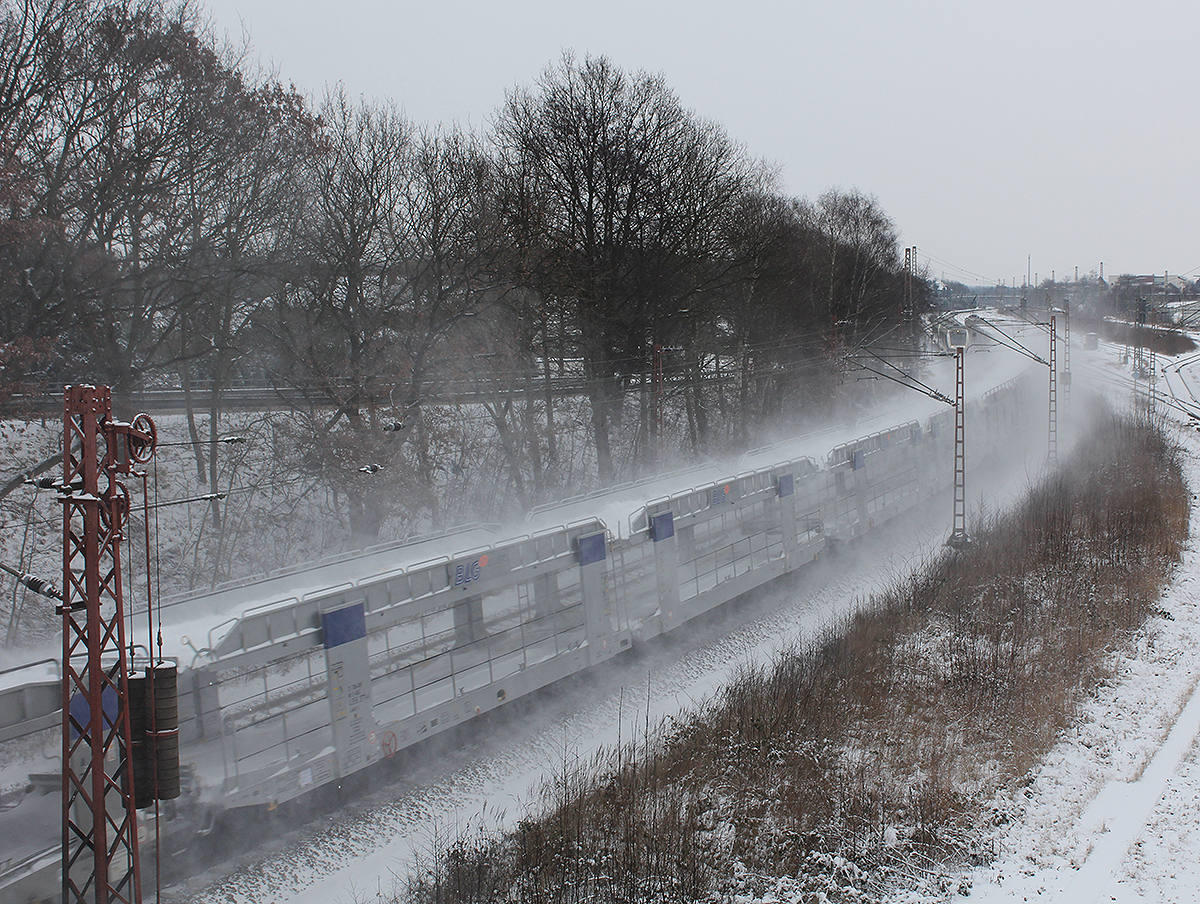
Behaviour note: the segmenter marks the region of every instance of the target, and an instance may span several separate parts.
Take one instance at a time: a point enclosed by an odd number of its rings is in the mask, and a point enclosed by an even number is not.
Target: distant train
[[[164,811],[194,831],[205,831],[222,809],[275,806],[345,778],[400,750],[606,660],[810,562],[831,544],[853,540],[953,486],[954,410],[929,403],[924,420],[911,419],[843,443],[851,430],[825,432],[745,454],[735,469],[705,465],[536,509],[519,529],[471,526],[413,542],[386,546],[169,602],[162,610],[165,652],[179,660],[178,697],[183,796]],[[966,404],[972,464],[1016,441],[1031,403],[1032,379],[1020,374]]]

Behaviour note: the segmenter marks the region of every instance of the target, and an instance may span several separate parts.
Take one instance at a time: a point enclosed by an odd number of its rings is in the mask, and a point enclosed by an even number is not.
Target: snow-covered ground
[[[1151,620],[1128,649],[1117,657],[1114,681],[1099,691],[1068,736],[1061,740],[1027,786],[1013,798],[998,800],[995,808],[1009,829],[998,839],[999,858],[973,876],[973,900],[992,902],[1035,899],[1078,902],[1143,901],[1181,902],[1200,899],[1200,698],[1195,691],[1200,675],[1200,548],[1194,535],[1176,580],[1160,602],[1164,614]],[[1188,479],[1200,481],[1200,444],[1192,444]]]
[[[1151,619],[1126,649],[1114,655],[1114,681],[1099,689],[1073,728],[1015,797],[996,801],[996,812],[1005,825],[997,838],[998,858],[972,875],[972,900],[990,902],[1029,900],[1076,902],[1200,901],[1200,626],[1200,509],[1193,501],[1191,535],[1181,566],[1160,603],[1160,615]],[[1185,451],[1186,475],[1190,488],[1200,487],[1200,434],[1183,411],[1160,405]],[[1200,364],[1194,356],[1181,368],[1185,380],[1200,378]],[[1165,388],[1180,392],[1177,379]]]
[[[1074,904],[1200,901],[1200,507],[1200,354],[1194,353],[1156,360],[1155,408],[1184,452],[1185,474],[1193,498],[1190,537],[1182,560],[1153,617],[1124,648],[1112,654],[1112,677],[1084,706],[1076,722],[1022,787],[998,797],[991,806],[995,828],[990,839],[995,855],[986,866],[895,894],[891,904],[962,900],[992,904],[1016,901],[1067,902]],[[1103,343],[1097,351],[1075,350],[1075,384],[1104,390],[1116,405],[1129,404],[1139,394],[1144,405],[1147,383],[1134,378],[1120,346]],[[765,895],[740,897],[737,904],[800,904],[815,898],[786,876],[773,882]]]
[[[205,875],[167,892],[168,899],[204,902],[322,904],[376,899],[430,844],[434,834],[515,819],[539,782],[570,759],[639,733],[645,724],[669,716],[712,692],[744,662],[763,658],[834,617],[938,547],[946,532],[945,511],[918,525],[908,523],[875,539],[853,563],[822,564],[788,595],[772,590],[731,607],[724,622],[711,621],[640,656],[575,679],[530,703],[519,720],[488,722],[460,748],[438,748],[399,781],[337,814],[270,843],[221,875]],[[1200,512],[1194,511],[1192,537],[1177,575],[1160,603],[1161,612],[1114,658],[1113,681],[1098,690],[1071,730],[1018,792],[995,801],[995,860],[947,885],[949,898],[969,890],[971,901],[1200,901],[1200,609]],[[1114,399],[1128,400],[1133,382],[1113,345],[1089,352],[1072,350],[1076,386],[1107,384]],[[1189,405],[1200,392],[1200,355],[1164,361],[1159,388]],[[1181,408],[1160,406],[1185,449],[1188,485],[1200,489],[1200,435]],[[782,879],[771,895],[744,902],[784,904],[808,900]],[[1004,503],[1005,491],[981,499],[979,486],[970,486],[971,501],[991,508]],[[931,900],[925,891],[896,898],[908,902]]]
[[[766,595],[737,616],[737,624],[703,627],[674,648],[583,681],[539,704],[522,725],[489,725],[467,750],[447,751],[399,785],[379,792],[349,814],[295,833],[221,877],[208,876],[173,892],[201,902],[346,902],[376,898],[428,847],[434,834],[505,823],[515,817],[539,781],[572,757],[635,734],[645,721],[665,717],[710,693],[744,661],[766,657],[793,637],[810,631],[892,578],[939,544],[945,525],[935,520],[921,530],[897,532],[880,539],[879,556],[863,555],[854,568],[812,576],[811,585],[785,599]],[[943,900],[967,894],[972,901],[1200,901],[1200,616],[1200,509],[1193,510],[1193,531],[1183,561],[1155,616],[1124,649],[1113,654],[1113,677],[1082,710],[1076,724],[1020,789],[993,802],[995,856],[991,863],[944,884]],[[1159,362],[1170,374],[1158,381],[1159,408],[1184,449],[1189,486],[1200,487],[1200,436],[1186,411],[1167,403],[1170,395],[1191,404],[1190,389],[1200,386],[1200,355]],[[1128,401],[1135,384],[1114,345],[1093,352],[1075,351],[1076,386],[1105,384],[1115,401]],[[784,878],[765,897],[747,897],[743,904],[795,904],[810,899]],[[896,896],[898,904],[932,900],[929,887]]]

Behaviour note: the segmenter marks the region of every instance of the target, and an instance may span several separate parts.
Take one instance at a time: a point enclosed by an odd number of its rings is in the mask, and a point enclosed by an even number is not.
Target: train
[[[517,525],[470,525],[412,541],[390,544],[164,602],[160,624],[165,654],[178,663],[178,701],[183,793],[165,812],[190,834],[209,832],[221,815],[242,808],[271,809],[347,779],[388,757],[610,659],[800,568],[951,489],[955,472],[954,408],[929,398],[911,419],[894,418],[878,428],[842,427],[747,452],[732,464],[706,464],[542,506]],[[968,468],[1020,446],[1034,393],[1032,373],[1013,365],[964,408],[970,439]],[[21,733],[4,717],[6,689],[0,690],[0,740]]]

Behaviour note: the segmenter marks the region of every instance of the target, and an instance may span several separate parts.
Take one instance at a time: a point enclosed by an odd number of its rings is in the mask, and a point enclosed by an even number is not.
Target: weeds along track
[[[999,787],[1014,784],[1039,761],[1106,671],[1107,654],[1152,612],[1186,539],[1189,503],[1178,452],[1151,421],[1108,413],[1097,417],[1070,459],[1072,466],[1050,474],[1013,510],[977,527],[972,549],[933,557],[843,621],[769,663],[747,669],[694,712],[547,781],[540,797],[541,810],[506,834],[451,838],[413,872],[399,901],[468,902],[516,898],[530,902],[696,900],[713,892],[753,894],[760,877],[791,876],[801,889],[866,901],[981,853],[974,846],[987,802]]]

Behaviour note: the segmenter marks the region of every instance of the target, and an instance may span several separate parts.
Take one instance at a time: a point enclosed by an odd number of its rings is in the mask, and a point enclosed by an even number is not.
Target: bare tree
[[[454,131],[417,134],[391,109],[352,104],[341,93],[331,96],[321,109],[325,150],[316,157],[307,180],[312,195],[297,259],[296,278],[279,287],[272,324],[282,379],[308,395],[314,438],[309,454],[335,480],[348,501],[354,543],[376,538],[385,518],[400,508],[423,510],[434,526],[441,522],[435,485],[440,464],[433,459],[421,405],[438,397],[447,372],[438,357],[449,352],[456,327],[495,294],[489,275],[495,253],[489,201],[490,163],[469,137]],[[368,487],[361,468],[372,478]],[[393,492],[378,491],[385,483]]]
[[[852,343],[856,343],[865,324],[877,324],[896,312],[897,275],[900,269],[898,239],[894,223],[880,208],[875,198],[857,191],[845,193],[831,190],[822,194],[816,203],[805,208],[808,219],[824,236],[826,244],[829,309],[834,316],[853,325]]]
[[[267,365],[255,340],[255,316],[268,301],[278,273],[285,268],[286,237],[299,225],[301,170],[315,151],[318,124],[302,97],[270,80],[257,86],[240,85],[210,123],[220,140],[211,167],[198,168],[181,192],[180,205],[192,230],[189,253],[171,277],[182,306],[176,336],[175,357],[187,406],[187,417],[199,480],[209,486],[212,581],[226,577],[231,549],[224,526],[220,493],[222,442],[223,394],[237,377],[261,378]],[[207,389],[207,432],[202,438],[196,421],[194,383],[198,377]]]
[[[402,164],[411,143],[410,128],[393,109],[353,104],[339,91],[328,96],[321,108],[320,153],[315,155],[301,183],[308,196],[291,274],[278,276],[269,318],[278,379],[308,397],[306,466],[321,470],[349,501],[351,535],[363,541],[377,536],[384,515],[383,494],[364,487],[358,468],[391,463],[377,461],[384,451],[383,439],[370,420],[378,376],[390,372],[395,331],[400,327],[387,289],[389,255],[388,231],[399,202]]]
[[[79,78],[80,56],[72,50],[80,44],[91,15],[87,0],[23,0],[0,4],[0,210],[0,341],[11,342],[19,339],[49,344],[63,332],[64,305],[59,276],[58,222],[41,203],[45,190],[39,178],[35,137],[55,130],[56,101],[66,85]]]
[[[427,489],[433,526],[440,526],[442,518],[434,485],[436,474],[445,468],[431,456],[426,420],[419,412],[425,398],[442,396],[446,381],[469,364],[474,332],[465,328],[467,320],[505,293],[499,262],[503,253],[495,210],[494,166],[476,139],[457,129],[428,130],[416,137],[403,163],[401,196],[389,228],[388,286],[391,303],[405,327],[396,333],[397,378],[402,381],[403,409],[398,412],[402,423],[411,424],[411,446],[418,465],[420,482]]]
[[[0,4],[0,138],[10,149],[21,148],[31,133],[39,129],[51,113],[53,102],[63,84],[78,77],[80,59],[74,52],[92,15],[92,8],[88,0],[18,0]]]
[[[534,90],[512,92],[498,120],[496,138],[509,185],[507,197],[521,201],[511,209],[513,230],[526,233],[520,245],[539,252],[524,276],[527,284],[543,296],[563,300],[572,312],[592,409],[592,428],[600,480],[606,484],[615,478],[611,432],[620,422],[626,390],[637,380],[645,387],[656,326],[674,316],[715,260],[712,239],[724,210],[749,172],[743,154],[717,127],[699,122],[685,110],[660,76],[625,74],[601,56],[578,62],[566,54],[558,67],[546,70]]]
[[[123,398],[146,374],[170,368],[174,360],[172,339],[182,308],[173,275],[190,254],[194,231],[182,199],[186,187],[219,161],[219,110],[235,101],[241,83],[202,37],[191,9],[186,4],[168,12],[151,0],[135,4],[111,3],[89,12],[70,45],[49,47],[61,77],[50,82],[38,110],[39,119],[25,130],[19,154],[36,181],[32,213],[55,223],[55,233],[45,244],[35,273],[42,283],[43,309],[55,310],[61,344],[74,360],[87,362],[89,377],[108,380]]]

